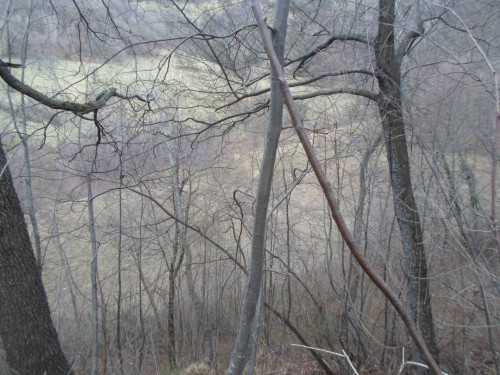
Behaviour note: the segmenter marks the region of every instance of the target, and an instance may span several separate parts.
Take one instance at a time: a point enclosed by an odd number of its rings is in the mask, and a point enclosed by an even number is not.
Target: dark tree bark
[[[382,292],[395,308],[405,324],[409,334],[425,359],[431,371],[435,375],[442,375],[437,363],[430,352],[424,339],[418,329],[412,317],[394,292],[380,276],[366,258],[352,236],[340,211],[340,207],[334,191],[328,179],[314,150],[306,132],[300,116],[298,108],[293,98],[283,72],[277,55],[273,47],[267,26],[265,23],[259,0],[251,0],[252,8],[254,13],[267,55],[270,60],[272,68],[278,79],[281,85],[285,104],[286,105],[295,129],[310,163],[326,197],[333,217],[341,235],[351,252],[367,275]]]
[[[29,375],[38,374],[65,375],[71,373],[69,364],[63,353],[59,343],[57,333],[52,322],[47,299],[36,263],[20,203],[14,188],[12,180],[0,139],[0,272],[0,332],[12,374]]]
[[[402,57],[397,55],[395,45],[394,27],[395,15],[395,0],[379,0],[379,28],[377,37],[375,42],[376,74],[379,86],[378,105],[382,123],[390,172],[394,208],[401,234],[403,245],[408,283],[408,293],[410,312],[427,344],[434,358],[438,359],[438,349],[435,337],[426,260],[420,219],[413,193],[410,170],[410,165],[403,114],[400,70]]]

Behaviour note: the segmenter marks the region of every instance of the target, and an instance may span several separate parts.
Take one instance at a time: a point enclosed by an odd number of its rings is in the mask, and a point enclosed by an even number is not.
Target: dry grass
[[[205,364],[201,363],[195,363],[190,365],[187,369],[182,372],[182,375],[216,375],[216,372],[209,366]]]

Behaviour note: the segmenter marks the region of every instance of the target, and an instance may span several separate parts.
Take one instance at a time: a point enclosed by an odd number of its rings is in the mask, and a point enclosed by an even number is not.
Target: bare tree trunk
[[[186,260],[186,281],[189,293],[191,297],[196,318],[203,334],[203,340],[204,352],[203,361],[206,365],[211,363],[211,341],[210,332],[207,326],[206,321],[203,316],[203,304],[195,287],[195,283],[192,270],[193,262],[191,249],[187,240],[187,227],[176,221],[176,226],[180,235],[179,242],[182,252],[185,256]],[[183,203],[181,187],[179,176],[179,161],[177,156],[168,144],[169,158],[173,174],[174,206],[174,210],[176,217],[186,224],[189,220],[189,210],[191,197],[189,195],[187,201]]]
[[[305,130],[297,107],[291,93],[281,67],[280,62],[273,48],[269,33],[262,14],[259,0],[251,0],[252,8],[256,19],[266,52],[269,58],[273,69],[276,74],[281,85],[285,103],[298,136],[303,146],[304,150],[327,199],[332,215],[345,242],[356,259],[364,271],[392,304],[404,322],[408,331],[414,342],[424,357],[429,367],[434,375],[440,375],[441,372],[437,363],[430,352],[426,343],[422,335],[417,328],[415,322],[395,293],[386,283],[367,260],[354,240],[340,211],[340,207],[334,191],[323,170],[320,162]]]
[[[175,341],[175,295],[176,289],[175,284],[176,276],[178,268],[176,264],[176,260],[178,251],[178,244],[174,244],[174,250],[171,263],[169,267],[169,289],[167,303],[167,315],[168,319],[167,324],[167,334],[169,342],[168,345],[168,352],[170,367],[172,369],[176,368],[177,364],[176,358]],[[176,238],[178,235],[176,232]]]
[[[116,327],[116,348],[118,355],[119,373],[123,375],[123,365],[124,365],[122,353],[121,332],[122,329],[121,324],[122,296],[122,225],[122,218],[123,214],[122,205],[122,198],[123,176],[123,165],[122,156],[120,153],[120,164],[119,177],[120,181],[119,198],[119,206],[118,229],[118,245],[117,274],[118,289],[117,294],[117,304]]]
[[[7,162],[0,139],[0,302],[0,333],[7,358],[12,374],[28,375],[37,374],[66,375],[71,373],[69,364],[63,353],[59,343],[57,333],[53,325],[46,296],[31,245],[21,206],[14,188],[10,172],[7,166]]]
[[[496,112],[495,120],[494,137],[494,143],[492,156],[491,191],[491,213],[492,227],[494,231],[496,239],[496,245],[500,257],[500,229],[499,225],[497,221],[496,208],[496,195],[497,197],[496,183],[497,167],[499,154],[500,144],[500,112],[498,100],[498,90],[495,86]],[[495,84],[496,82],[496,71],[495,73]],[[498,371],[498,362],[497,365],[497,373]]]
[[[186,228],[176,221],[175,228],[175,233],[172,258],[169,268],[169,278],[168,313],[168,319],[167,332],[169,339],[169,359],[171,368],[177,367],[175,336],[175,297],[176,287],[175,282],[184,258],[185,250],[184,246],[186,234]],[[180,188],[178,179],[179,169],[178,161],[170,149],[169,155],[172,167],[172,177],[174,180],[174,211],[176,215],[183,214],[182,200],[180,198],[180,189],[175,194],[175,190]]]
[[[139,358],[138,363],[136,368],[139,375],[142,374],[144,359],[144,348],[146,341],[146,334],[144,325],[143,308],[143,297],[141,284],[143,286],[147,293],[151,303],[153,303],[153,310],[156,315],[161,340],[160,350],[164,348],[163,341],[163,331],[161,328],[161,321],[159,317],[158,311],[154,302],[154,296],[151,295],[151,292],[145,281],[142,269],[142,260],[143,238],[144,203],[143,199],[141,197],[141,204],[139,224],[139,240],[137,254],[137,258],[134,257],[134,250],[131,251],[133,257],[136,262],[140,277],[139,284],[139,321],[141,334],[142,338],[140,347],[137,355],[137,349],[136,354]]]
[[[108,375],[108,362],[109,352],[107,331],[106,327],[107,327],[108,302],[105,300],[103,290],[102,284],[98,284],[98,290],[100,297],[100,301],[101,309],[100,307],[101,317],[102,343],[100,346],[102,351],[102,366],[101,366],[104,375]]]
[[[412,188],[408,150],[406,142],[406,135],[403,115],[400,71],[401,65],[401,58],[396,55],[394,30],[395,12],[395,0],[379,0],[379,29],[375,45],[376,66],[377,70],[376,74],[379,85],[379,94],[378,105],[381,118],[389,166],[394,208],[401,234],[408,281],[408,296],[411,314],[423,336],[433,357],[437,359],[439,354],[435,336],[427,268],[421,223]],[[417,359],[421,360],[420,354],[417,349],[415,352]]]
[[[75,283],[67,257],[61,239],[61,235],[59,227],[59,221],[57,215],[58,211],[59,199],[64,180],[64,172],[60,172],[59,177],[59,184],[56,196],[56,205],[54,208],[54,213],[53,224],[56,244],[59,251],[60,259],[66,275],[68,290],[70,294],[72,304],[74,313],[74,319],[77,332],[81,333],[81,318],[79,314],[80,313],[74,289],[78,289]],[[74,353],[79,351],[81,336],[78,334],[72,336],[72,342],[73,344],[71,348],[70,362],[73,363],[75,357]],[[68,349],[65,350],[68,354]]]
[[[91,276],[92,313],[93,350],[92,355],[92,366],[91,375],[98,375],[99,348],[99,329],[98,306],[97,266],[98,248],[95,227],[95,221],[92,186],[92,165],[90,169],[82,153],[80,153],[80,161],[86,175],[87,189],[87,202],[88,224],[89,231],[92,249]],[[78,143],[81,149],[81,123],[78,129]]]
[[[99,335],[98,312],[98,299],[97,276],[97,260],[98,252],[95,225],[95,218],[93,206],[93,196],[91,184],[91,172],[87,176],[88,202],[88,211],[89,229],[91,237],[92,252],[91,273],[92,303],[92,319],[93,341],[93,346],[92,375],[98,375],[99,346]]]
[[[248,361],[250,342],[254,324],[254,319],[257,309],[263,275],[263,265],[265,258],[266,230],[266,221],[276,155],[282,126],[283,106],[283,98],[277,76],[271,69],[271,89],[269,123],[266,133],[266,141],[262,162],[256,198],[255,211],[253,226],[251,262],[246,289],[240,314],[240,320],[238,328],[238,334],[227,372],[228,375],[241,375]],[[286,38],[286,29],[290,0],[278,0],[275,6],[273,36],[274,47],[280,61],[281,69],[283,69],[284,49]]]
[[[32,177],[31,158],[28,141],[29,137],[27,127],[26,110],[25,95],[21,93],[21,107],[22,119],[21,121],[22,129],[20,128],[16,119],[14,105],[11,98],[10,91],[10,87],[7,87],[7,94],[13,119],[13,124],[20,139],[23,147],[26,171],[25,175],[26,191],[28,203],[28,213],[32,229],[37,265],[40,273],[42,272],[43,262],[42,256],[40,234],[35,209],[32,185]],[[30,4],[30,9],[23,41],[21,60],[22,69],[21,74],[21,82],[24,83],[25,79],[25,69],[27,58],[28,43],[31,25],[31,21],[34,5],[32,0]],[[8,50],[9,60],[11,55],[10,34],[9,24],[7,23],[6,27],[7,31]],[[7,7],[7,12],[11,11]]]
[[[483,253],[484,249],[476,237],[475,231],[467,224],[468,220],[464,214],[458,199],[456,199],[457,191],[452,173],[448,165],[445,157],[443,155],[442,161],[445,172],[450,188],[451,199],[447,198],[460,230],[464,243],[466,244],[474,263],[482,261],[489,277],[494,280],[494,273],[489,264],[489,260]],[[495,337],[496,337],[493,331],[495,327],[491,321],[491,314],[488,302],[480,274],[476,271],[480,289],[489,341],[491,351],[497,375],[500,375],[500,362]],[[480,204],[476,189],[476,178],[474,172],[468,164],[464,156],[460,153],[461,169],[466,176],[467,183],[469,188],[469,199],[473,212],[483,216],[483,211]],[[474,269],[480,269],[482,266]],[[498,291],[498,284],[496,286]]]
[[[188,197],[187,202],[183,202],[182,195],[182,188],[179,175],[179,162],[176,150],[174,150],[172,144],[167,142],[167,147],[169,159],[172,170],[172,182],[174,205],[174,214],[177,219],[176,224],[176,241],[181,253],[180,263],[178,265],[178,270],[182,262],[182,257],[186,257],[186,279],[188,290],[192,300],[195,314],[198,323],[203,334],[203,363],[210,364],[212,360],[211,332],[203,313],[203,303],[199,295],[196,290],[192,269],[193,260],[191,250],[187,238],[187,224],[189,220],[189,212],[191,197]],[[162,112],[161,115],[162,121],[168,122],[166,118]],[[160,102],[161,98],[155,97],[156,102]],[[165,134],[168,134],[168,130],[164,129]]]

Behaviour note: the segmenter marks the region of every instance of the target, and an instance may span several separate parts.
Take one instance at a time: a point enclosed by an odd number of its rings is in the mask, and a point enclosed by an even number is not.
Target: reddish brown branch
[[[435,360],[431,354],[423,338],[418,330],[414,321],[398,297],[374,269],[355,242],[342,216],[339,205],[332,187],[328,180],[319,160],[310,142],[301,120],[298,109],[294,101],[272,45],[269,32],[264,22],[259,0],[252,0],[252,8],[257,21],[265,49],[270,61],[271,65],[281,84],[285,102],[294,126],[312,167],[327,199],[332,215],[343,238],[352,253],[364,271],[394,307],[404,322],[410,335],[418,348],[425,358],[431,370],[434,375],[441,375],[441,371]]]

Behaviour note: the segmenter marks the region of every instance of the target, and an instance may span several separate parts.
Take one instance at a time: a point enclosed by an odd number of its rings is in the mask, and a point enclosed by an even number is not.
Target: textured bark
[[[38,374],[65,375],[70,373],[70,367],[63,353],[59,343],[57,334],[52,322],[48,304],[41,278],[37,268],[36,263],[20,203],[14,188],[9,170],[6,166],[7,161],[0,141],[0,169],[2,171],[0,179],[0,333],[12,374],[29,375]]]
[[[395,293],[387,284],[376,271],[363,254],[354,239],[341,213],[339,204],[337,200],[336,195],[325,173],[308,137],[301,119],[297,105],[294,101],[277,56],[273,48],[262,13],[259,0],[252,0],[252,9],[256,19],[266,52],[270,60],[273,70],[276,74],[280,83],[286,105],[296,132],[300,140],[309,161],[314,171],[320,185],[326,197],[334,219],[341,235],[343,239],[356,259],[359,263],[363,270],[390,302],[394,307],[402,319],[408,331],[414,342],[422,354],[434,375],[440,375],[441,372],[437,363],[430,352],[426,343],[416,326],[415,322]]]
[[[238,329],[238,334],[227,372],[230,375],[237,375],[242,374],[248,359],[252,329],[257,308],[263,275],[263,266],[265,259],[266,222],[276,155],[282,126],[283,106],[283,99],[278,78],[275,73],[271,71],[271,89],[269,123],[267,128],[265,146],[260,173],[256,198],[255,211],[253,226],[251,262],[247,285],[243,301]],[[274,47],[280,61],[281,69],[283,69],[284,47],[286,36],[286,27],[290,0],[278,0],[275,7],[274,24]]]
[[[425,253],[421,224],[412,188],[409,159],[403,114],[400,71],[401,59],[396,56],[394,29],[395,11],[395,0],[379,0],[379,29],[375,45],[375,53],[377,70],[376,74],[379,85],[378,105],[381,118],[389,166],[394,208],[401,234],[408,282],[408,296],[411,314],[423,336],[434,358],[438,359],[438,349],[435,336]]]

